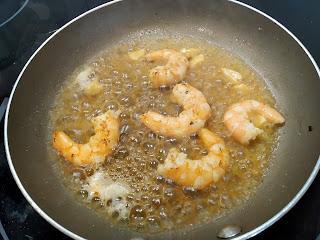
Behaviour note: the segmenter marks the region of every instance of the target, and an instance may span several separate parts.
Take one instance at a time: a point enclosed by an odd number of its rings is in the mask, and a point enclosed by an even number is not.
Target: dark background
[[[0,101],[9,94],[12,86],[23,66],[34,51],[41,43],[57,29],[76,16],[106,1],[98,0],[30,0],[17,16],[9,22],[3,23],[23,5],[24,0],[0,0]],[[3,122],[2,120],[0,136],[0,219],[2,223],[0,227],[0,235],[5,239],[35,239],[69,239],[50,225],[36,213],[26,201],[11,176],[5,155],[3,144]],[[273,17],[285,26],[297,36],[312,54],[319,65],[320,62],[320,47],[319,43],[320,37],[320,0],[242,0],[246,3],[259,9]],[[320,176],[318,175],[311,187],[295,207],[279,221],[253,239],[315,239],[320,232]]]

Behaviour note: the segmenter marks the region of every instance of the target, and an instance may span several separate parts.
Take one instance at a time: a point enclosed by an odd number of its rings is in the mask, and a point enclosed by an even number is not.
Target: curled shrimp
[[[154,87],[166,86],[177,83],[183,80],[186,74],[187,69],[189,63],[187,57],[183,54],[177,51],[170,49],[165,49],[156,51],[150,53],[145,56],[148,61],[167,60],[167,64],[163,66],[157,66],[151,70],[149,76],[152,82]]]
[[[183,106],[184,110],[180,113],[178,117],[167,116],[151,111],[149,111],[141,116],[140,119],[145,125],[153,131],[162,135],[179,138],[190,135],[196,132],[203,127],[206,121],[211,115],[211,109],[209,105],[206,100],[205,96],[200,91],[188,84],[177,84],[173,89],[172,96],[172,100],[178,104]]]
[[[280,124],[286,122],[283,116],[273,108],[267,105],[262,103],[255,100],[247,100],[242,102],[234,104],[225,112],[224,117],[224,123],[226,127],[231,134],[234,139],[242,144],[249,144],[250,140],[254,140],[257,136],[263,132],[263,130],[255,126],[251,121],[249,113],[252,113],[256,115],[260,115],[263,119],[272,124]]]
[[[91,120],[95,131],[95,135],[91,136],[88,143],[84,144],[80,144],[75,142],[66,134],[62,131],[57,131],[53,133],[53,147],[68,161],[76,165],[84,166],[93,163],[98,163],[103,162],[106,156],[110,154],[115,146],[117,145],[119,137],[119,119],[118,121],[119,112],[115,112],[109,109],[107,112],[94,118]]]
[[[222,139],[208,129],[202,128],[199,132],[200,139],[208,151],[208,155],[205,156],[198,160],[190,160],[185,153],[180,152],[175,148],[171,148],[163,164],[160,164],[157,169],[158,173],[166,178],[173,180],[177,184],[186,187],[191,187],[195,189],[203,189],[210,185],[211,183],[219,181],[224,174],[229,163],[229,154]]]

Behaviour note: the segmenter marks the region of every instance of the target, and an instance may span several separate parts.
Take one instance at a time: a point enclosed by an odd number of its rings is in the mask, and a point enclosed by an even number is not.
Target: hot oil
[[[140,231],[156,232],[179,227],[184,227],[208,222],[218,217],[247,200],[261,181],[268,167],[271,156],[277,137],[276,130],[269,127],[258,139],[248,146],[242,146],[230,138],[222,121],[223,115],[229,105],[247,99],[254,99],[273,106],[275,101],[262,79],[247,65],[243,61],[219,48],[202,41],[184,38],[141,41],[119,45],[101,55],[82,69],[89,67],[93,69],[92,78],[97,79],[103,86],[103,90],[99,95],[92,97],[86,96],[73,81],[77,73],[69,78],[57,96],[57,100],[51,115],[51,121],[52,129],[66,131],[76,142],[85,143],[94,132],[89,119],[109,109],[121,110],[121,135],[119,143],[113,154],[107,157],[105,162],[101,168],[114,180],[120,180],[125,182],[131,187],[132,191],[127,198],[132,207],[129,218],[121,222],[125,225]],[[203,92],[212,109],[213,114],[207,122],[207,127],[224,139],[231,156],[231,166],[227,173],[221,181],[200,192],[184,189],[157,175],[156,170],[158,164],[162,163],[171,147],[175,147],[189,155],[193,159],[199,158],[207,153],[196,135],[179,140],[158,135],[146,128],[138,119],[142,113],[152,110],[165,114],[177,116],[181,110],[180,106],[173,104],[170,100],[171,89],[152,89],[148,76],[150,69],[160,63],[148,63],[142,59],[135,61],[128,58],[128,52],[143,49],[147,52],[167,48],[179,50],[194,48],[204,56],[204,61],[188,71],[185,81]],[[108,206],[98,200],[91,202],[86,201],[86,192],[80,190],[83,183],[88,176],[92,175],[94,170],[89,168],[83,169],[72,165],[61,160],[56,162],[63,173],[65,185],[78,196],[81,195],[84,202],[108,219],[113,219],[106,214]],[[230,68],[242,74],[243,78],[241,87],[231,82],[220,72],[222,67]]]

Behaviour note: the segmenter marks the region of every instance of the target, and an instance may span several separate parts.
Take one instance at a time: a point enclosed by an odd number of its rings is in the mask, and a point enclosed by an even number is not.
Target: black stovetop
[[[100,0],[61,0],[57,1],[47,0],[0,0],[0,100],[9,95],[12,86],[24,64],[39,45],[58,28],[74,17],[106,1]],[[32,208],[24,198],[13,179],[8,166],[3,145],[3,121],[1,121],[0,136],[0,218],[1,222],[0,229],[0,235],[5,239],[61,239],[70,239],[49,224],[36,212]],[[319,29],[320,21],[320,16],[318,12],[320,5],[320,0],[265,0],[241,0],[265,12],[281,22],[299,38],[309,50],[319,65],[320,63],[320,33]],[[318,175],[311,187],[295,207],[284,217],[268,229],[253,239],[315,239],[320,232],[320,176]]]

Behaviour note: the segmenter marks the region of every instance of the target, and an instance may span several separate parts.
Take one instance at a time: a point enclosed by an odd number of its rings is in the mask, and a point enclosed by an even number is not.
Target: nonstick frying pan
[[[8,161],[13,175],[21,191],[34,208],[51,224],[69,236],[76,239],[215,239],[222,230],[230,230],[230,225],[235,225],[243,230],[238,236],[242,239],[252,237],[271,225],[292,208],[305,192],[317,174],[320,164],[319,156],[320,148],[320,112],[318,106],[320,102],[319,92],[320,88],[319,69],[310,54],[298,39],[284,27],[270,17],[251,7],[235,1],[189,0],[126,0],[107,3],[85,13],[68,23],[46,40],[30,59],[22,71],[13,89],[10,99],[5,121],[5,142]],[[273,155],[273,159],[268,173],[255,193],[245,205],[234,209],[221,218],[191,230],[178,230],[152,235],[146,235],[112,226],[91,210],[76,202],[72,195],[68,193],[52,167],[47,143],[48,113],[58,90],[65,79],[76,68],[107,47],[133,34],[163,34],[163,32],[197,37],[211,42],[241,57],[263,77],[276,98],[278,107],[288,121],[280,130],[279,145]]]

